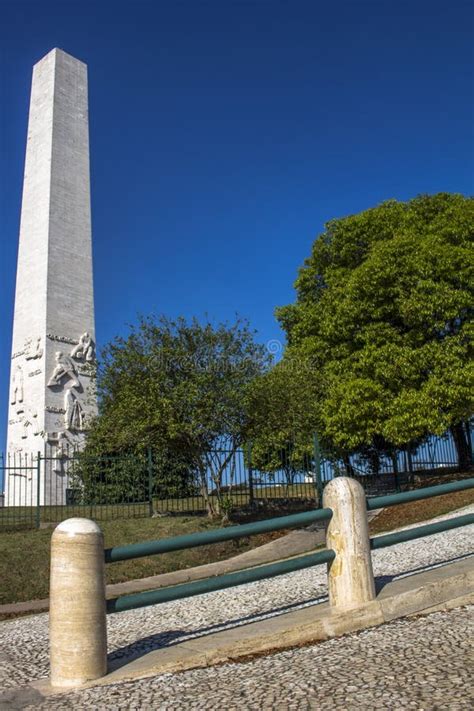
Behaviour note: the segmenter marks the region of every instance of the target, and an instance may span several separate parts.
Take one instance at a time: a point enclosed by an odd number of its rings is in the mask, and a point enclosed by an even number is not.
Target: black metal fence
[[[3,504],[0,508],[0,529],[29,528],[52,524],[73,516],[85,516],[101,521],[123,518],[211,512],[221,515],[250,507],[268,508],[270,513],[291,503],[292,508],[309,508],[320,504],[324,485],[335,476],[348,475],[359,479],[369,496],[405,490],[413,486],[418,478],[453,473],[459,468],[456,448],[450,433],[440,437],[432,437],[416,450],[399,451],[391,457],[364,458],[352,456],[344,461],[335,461],[321,457],[317,440],[301,450],[293,446],[265,453],[250,445],[234,451],[227,449],[214,450],[205,454],[192,468],[187,461],[164,459],[160,453],[151,450],[141,455],[90,457],[71,449],[46,446],[45,451],[34,454],[12,454],[0,457],[0,473],[3,477],[5,491]]]

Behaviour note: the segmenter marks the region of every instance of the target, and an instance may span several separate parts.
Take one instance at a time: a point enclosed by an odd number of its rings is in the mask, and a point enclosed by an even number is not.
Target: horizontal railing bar
[[[235,572],[201,580],[182,584],[167,588],[124,596],[107,601],[107,613],[113,613],[176,600],[220,590],[247,583],[255,582],[264,579],[293,572],[331,561],[336,557],[333,550],[324,550],[319,552],[267,565]]]
[[[369,498],[367,500],[367,509],[370,510],[391,506],[432,497],[463,490],[474,488],[474,478],[467,479],[448,483],[395,494]]]
[[[319,520],[329,520],[332,515],[331,509],[320,509],[307,512],[269,519],[241,525],[228,527],[215,530],[179,536],[167,539],[150,541],[111,548],[104,551],[106,563],[165,553],[204,545],[236,539],[252,535],[290,528],[300,527],[311,524]]]
[[[375,550],[408,541],[446,531],[467,525],[474,524],[474,514],[468,514],[453,518],[404,530],[371,538],[371,549]]]

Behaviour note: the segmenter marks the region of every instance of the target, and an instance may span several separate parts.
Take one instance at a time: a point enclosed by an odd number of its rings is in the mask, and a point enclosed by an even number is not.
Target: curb
[[[116,661],[106,676],[73,688],[63,688],[51,687],[47,678],[33,683],[27,687],[44,697],[94,687],[122,683],[168,673],[174,673],[218,664],[235,662],[252,656],[272,653],[290,648],[316,643],[383,624],[401,618],[447,610],[474,602],[474,556],[461,561],[402,578],[386,585],[375,600],[355,608],[343,609],[330,608],[328,603],[318,604],[268,619],[196,638],[152,651],[128,661]]]

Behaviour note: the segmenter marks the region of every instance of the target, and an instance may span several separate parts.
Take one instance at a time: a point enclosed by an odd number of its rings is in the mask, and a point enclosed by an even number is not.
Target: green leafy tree
[[[473,247],[474,221],[474,200],[461,195],[441,193],[433,196],[423,195],[405,203],[392,200],[356,215],[330,221],[318,238],[296,281],[297,299],[295,304],[278,309],[277,315],[287,334],[288,343],[287,358],[294,360],[311,358],[315,369],[312,386],[319,405],[314,411],[314,423],[327,447],[340,456],[354,452],[380,455],[423,440],[430,433],[441,435],[447,428],[451,429],[462,466],[469,464],[469,444],[464,423],[473,413],[474,374],[472,357],[474,269]]]
[[[104,454],[102,450],[89,444],[84,451],[76,452],[68,470],[73,503],[90,505],[109,504],[125,504],[143,502],[149,502],[150,496],[163,499],[188,497],[198,495],[197,476],[184,456],[178,452],[172,452],[164,447],[147,451],[122,451],[112,455]]]
[[[312,377],[308,378],[308,371],[311,376],[311,363],[293,362],[289,358],[275,365],[272,369],[255,379],[251,389],[250,406],[252,421],[249,433],[251,441],[251,459],[252,467],[262,473],[268,474],[271,479],[278,471],[285,475],[287,496],[296,475],[310,471],[313,454],[313,433],[311,429],[313,410],[315,402],[311,391]]]
[[[142,318],[126,338],[116,338],[105,350],[98,372],[99,414],[89,433],[86,454],[101,452],[143,452],[150,447],[159,453],[161,480],[171,465],[171,479],[176,473],[173,461],[178,461],[183,485],[186,478],[182,473],[187,471],[193,481],[197,478],[210,515],[222,514],[222,480],[227,467],[231,466],[236,450],[246,438],[249,425],[248,396],[250,384],[268,366],[269,360],[264,347],[255,342],[254,334],[246,322],[238,319],[234,325],[201,323],[196,320],[157,318]],[[215,495],[211,497],[208,484],[209,478]]]

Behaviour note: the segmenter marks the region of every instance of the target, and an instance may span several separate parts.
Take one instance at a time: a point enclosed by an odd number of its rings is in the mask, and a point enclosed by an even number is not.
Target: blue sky
[[[453,191],[471,195],[473,184],[473,2],[431,0],[347,2],[207,1],[62,2],[7,0],[0,3],[1,219],[0,315],[0,441],[5,436],[15,273],[28,107],[32,65],[56,45],[89,65],[89,84],[94,261],[98,347],[126,329],[139,313],[162,312],[170,316],[208,314],[217,320],[233,319],[236,312],[250,319],[263,342],[283,338],[273,315],[274,307],[292,301],[295,275],[326,220],[365,209],[389,198],[408,199],[422,192]]]

